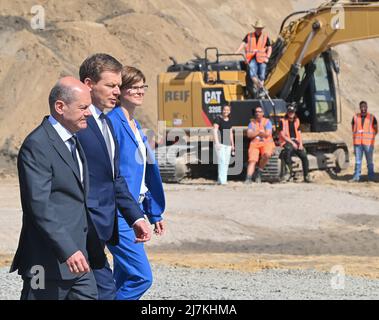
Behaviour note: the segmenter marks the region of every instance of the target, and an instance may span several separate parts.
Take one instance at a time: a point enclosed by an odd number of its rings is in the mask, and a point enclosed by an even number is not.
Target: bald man
[[[98,293],[92,269],[103,268],[105,264],[105,256],[100,242],[87,211],[86,196],[88,189],[88,169],[83,150],[75,135],[78,131],[87,127],[87,118],[92,115],[89,110],[91,99],[89,89],[78,80],[71,77],[66,77],[59,80],[52,89],[49,96],[50,116],[46,116],[42,122],[24,141],[18,156],[18,168],[23,216],[23,223],[18,248],[10,272],[17,270],[24,282],[21,296],[21,300],[90,300],[97,299]]]

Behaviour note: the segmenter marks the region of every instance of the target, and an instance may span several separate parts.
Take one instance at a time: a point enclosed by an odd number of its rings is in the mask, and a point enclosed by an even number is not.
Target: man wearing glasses
[[[262,173],[272,154],[275,146],[273,141],[272,134],[272,124],[270,120],[265,118],[262,105],[255,108],[255,116],[248,125],[247,136],[250,140],[250,143],[248,151],[248,165],[246,178],[245,183],[248,184],[252,183],[254,173],[256,173],[255,182],[257,183],[261,183]],[[257,170],[256,170],[257,163],[258,165]]]

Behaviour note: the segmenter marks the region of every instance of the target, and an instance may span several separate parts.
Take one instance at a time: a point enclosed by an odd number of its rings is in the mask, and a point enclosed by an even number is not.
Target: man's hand
[[[299,148],[297,143],[293,141],[291,141],[292,145],[295,150],[299,150],[297,149]]]
[[[258,136],[262,138],[265,138],[266,133],[264,132],[266,131],[259,131],[259,132]]]
[[[72,256],[67,259],[66,263],[68,266],[71,273],[77,274],[84,273],[88,273],[90,270],[90,268],[86,260],[86,259],[81,251],[76,251]]]
[[[304,147],[301,143],[298,148],[298,150],[302,151],[303,149],[304,151]]]
[[[141,221],[137,221],[133,226],[134,232],[136,237],[135,242],[137,243],[142,242],[146,242],[150,240],[151,238],[151,232],[146,220],[139,220]]]
[[[156,235],[160,235],[159,236],[164,234],[165,230],[165,226],[163,222],[163,220],[160,221],[155,223],[154,232]]]

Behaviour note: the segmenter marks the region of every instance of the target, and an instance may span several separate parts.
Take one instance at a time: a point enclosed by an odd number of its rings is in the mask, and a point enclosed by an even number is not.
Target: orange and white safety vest
[[[283,133],[285,137],[291,138],[290,134],[289,125],[289,120],[287,119],[281,119],[282,123],[282,133]],[[301,134],[299,129],[300,127],[300,122],[298,118],[296,118],[294,124],[296,137],[296,141],[300,142],[301,137],[300,134]],[[283,146],[285,145],[287,141],[280,135],[280,145]]]
[[[267,42],[268,38],[267,34],[261,33],[258,40],[256,39],[255,32],[252,32],[247,35],[247,43],[245,47],[245,51],[246,57],[249,63],[255,56],[257,62],[260,63],[264,63],[266,58],[267,58]],[[253,51],[255,50],[259,50],[257,52]]]
[[[375,142],[374,116],[372,114],[368,113],[366,114],[363,125],[362,127],[362,117],[360,113],[354,116],[353,139],[353,144],[356,145],[360,145],[373,146]]]
[[[255,133],[257,133],[260,131],[265,131],[265,128],[269,120],[266,118],[262,118],[261,122],[257,122],[256,120],[251,120],[251,125],[250,129]],[[251,140],[252,145],[253,144],[257,144],[274,143],[272,136],[273,135],[269,135],[269,137],[265,138],[258,137],[258,136]]]

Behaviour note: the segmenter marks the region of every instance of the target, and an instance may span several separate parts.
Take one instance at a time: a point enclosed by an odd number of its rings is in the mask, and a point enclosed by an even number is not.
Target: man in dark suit
[[[24,280],[21,300],[60,299],[97,299],[98,293],[93,273],[90,268],[102,268],[105,264],[105,256],[95,229],[88,215],[86,204],[86,194],[88,190],[88,169],[83,150],[77,140],[75,133],[87,127],[87,118],[91,115],[89,108],[91,101],[89,90],[78,80],[71,77],[65,77],[58,81],[51,91],[49,96],[50,116],[44,118],[43,122],[25,139],[18,156],[18,167],[23,217],[23,221],[19,244],[10,272],[17,270]]]
[[[88,164],[90,180],[90,190],[88,198],[88,204],[91,216],[104,247],[108,244],[117,245],[119,241],[117,216],[118,212],[134,230],[136,237],[136,242],[144,242],[150,240],[151,232],[140,207],[129,191],[125,180],[119,173],[119,148],[111,122],[103,112],[106,108],[113,108],[120,93],[122,65],[112,56],[105,54],[94,54],[86,59],[79,68],[80,80],[90,89],[92,101],[90,108],[92,115],[88,120],[88,128],[77,134],[88,160]],[[94,271],[99,293],[99,300],[113,300],[116,296],[116,289],[111,268],[108,263],[103,269]]]

